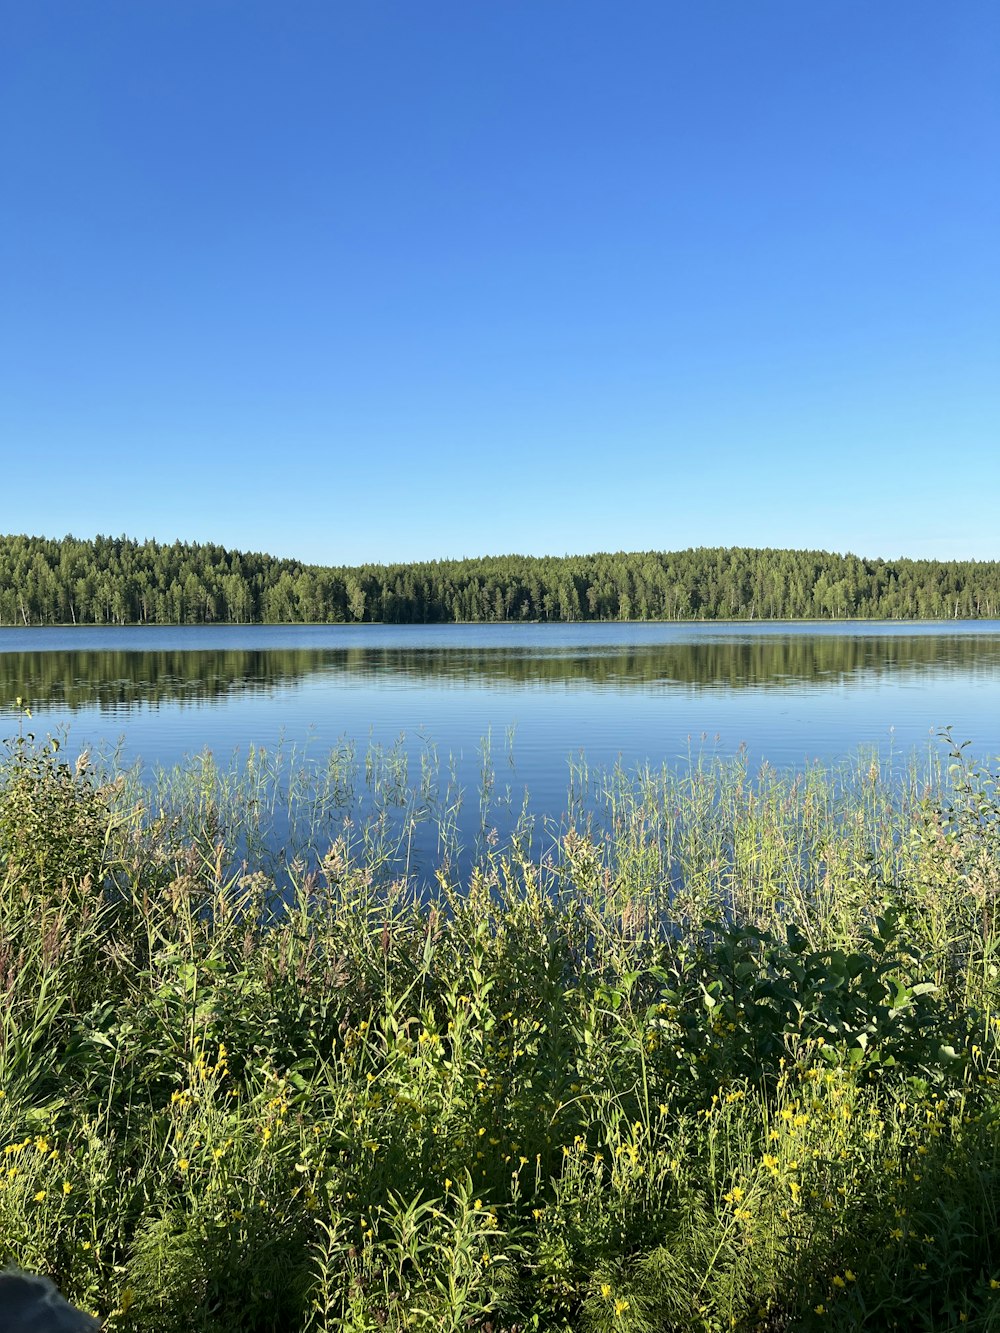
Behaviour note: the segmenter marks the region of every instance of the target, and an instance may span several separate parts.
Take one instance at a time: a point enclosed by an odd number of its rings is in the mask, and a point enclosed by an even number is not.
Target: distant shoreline
[[[171,621],[87,622],[48,622],[28,625],[0,623],[0,631],[50,630],[109,631],[161,629],[306,629],[353,630],[368,628],[406,629],[453,628],[509,629],[515,627],[563,627],[568,625],[637,626],[698,625],[702,626],[799,625],[913,625],[1000,624],[1000,615],[994,616],[963,616],[947,618],[938,616],[852,617],[697,618],[606,620],[584,618],[568,621],[522,620],[388,621],[214,621],[192,622]]]
[[[967,561],[871,560],[819,551],[734,548],[694,548],[673,552],[625,552],[559,557],[502,556],[404,564],[324,567],[197,543],[138,542],[126,537],[85,539],[0,536],[0,626],[64,625],[325,624],[711,623],[990,620],[1000,615],[1000,562]]]

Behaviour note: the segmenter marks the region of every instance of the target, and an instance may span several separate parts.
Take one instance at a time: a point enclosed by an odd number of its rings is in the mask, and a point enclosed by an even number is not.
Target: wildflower
[[[832,1280],[833,1286],[839,1289],[843,1289],[846,1285],[845,1279],[839,1275],[835,1275]]]
[[[825,1306],[821,1303],[814,1306],[814,1312],[818,1315],[822,1316],[825,1312]]]
[[[610,1298],[611,1292],[611,1288],[610,1284],[605,1282],[601,1284],[600,1293],[606,1299]]]
[[[46,1197],[46,1192],[43,1188],[34,1195],[34,1202],[42,1202]]]
[[[630,1302],[626,1299],[620,1298],[616,1298],[614,1304],[614,1312],[616,1316],[620,1315],[630,1308]]]
[[[73,1186],[68,1180],[63,1182],[62,1190],[64,1195],[69,1195],[72,1191]]]
[[[189,1167],[189,1160],[186,1158],[181,1158],[178,1162],[178,1167],[181,1172],[187,1171]]]

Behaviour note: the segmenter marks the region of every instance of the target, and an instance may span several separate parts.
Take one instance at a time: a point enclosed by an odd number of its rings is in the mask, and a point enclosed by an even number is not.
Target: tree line
[[[561,557],[502,556],[402,564],[326,567],[199,543],[139,541],[123,537],[53,539],[14,535],[0,537],[0,625],[272,623],[413,623],[530,621],[845,618],[913,619],[990,618],[1000,616],[1000,562],[867,559],[819,551],[736,548],[693,548],[677,552],[604,553]]]

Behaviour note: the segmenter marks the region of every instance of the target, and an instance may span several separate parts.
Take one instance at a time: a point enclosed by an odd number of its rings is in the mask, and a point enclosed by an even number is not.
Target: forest
[[[821,551],[732,548],[694,548],[676,552],[622,552],[560,557],[500,556],[412,563],[325,567],[202,543],[139,541],[125,537],[58,538],[0,535],[0,625],[93,624],[316,623],[414,623],[599,620],[932,619],[988,619],[1000,615],[1000,562],[870,559]]]

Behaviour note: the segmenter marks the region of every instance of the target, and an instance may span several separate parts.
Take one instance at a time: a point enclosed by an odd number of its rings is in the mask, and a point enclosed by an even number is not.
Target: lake
[[[684,765],[692,754],[745,755],[748,764],[791,768],[853,760],[862,745],[899,758],[945,751],[934,735],[945,726],[983,758],[1000,754],[1000,622],[930,622],[355,626],[269,626],[0,629],[0,728],[5,736],[17,732],[17,696],[31,702],[33,732],[63,734],[71,752],[117,748],[125,761],[170,767],[208,748],[220,764],[245,758],[251,744],[320,761],[333,746],[393,748],[413,765],[429,754],[466,793],[477,791],[485,764],[510,809],[520,807],[526,790],[532,811],[556,815],[565,807],[572,762],[591,766]]]

